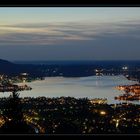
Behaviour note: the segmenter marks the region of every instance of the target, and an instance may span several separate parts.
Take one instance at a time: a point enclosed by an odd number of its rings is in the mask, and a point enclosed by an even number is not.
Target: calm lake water
[[[138,82],[128,80],[123,76],[119,75],[121,76],[93,76],[76,78],[72,78],[56,77],[46,77],[46,79],[41,81],[36,81],[29,83],[25,83],[27,84],[33,88],[31,91],[24,91],[20,92],[20,97],[28,97],[26,96],[35,97],[43,96],[48,97],[59,97],[63,96],[68,97],[68,96],[72,97],[81,98],[85,97],[92,98],[107,98],[108,100],[108,104],[115,103],[120,103],[120,101],[118,101],[114,100],[114,97],[124,93],[123,91],[120,91],[115,88],[115,86],[122,85],[132,84],[136,84]],[[9,96],[9,93],[0,93],[0,97],[5,97]],[[133,103],[139,104],[140,102],[138,101],[134,101]]]

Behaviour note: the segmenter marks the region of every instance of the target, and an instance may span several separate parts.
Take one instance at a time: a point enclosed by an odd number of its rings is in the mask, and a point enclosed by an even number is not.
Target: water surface
[[[68,97],[68,96],[72,97],[81,98],[85,97],[92,98],[107,98],[109,104],[114,103],[120,103],[120,101],[118,101],[114,100],[114,97],[124,93],[122,92],[124,91],[120,91],[115,88],[116,86],[121,85],[126,85],[135,84],[138,82],[134,81],[128,80],[123,76],[119,75],[121,76],[93,76],[76,78],[72,78],[56,77],[46,77],[45,80],[39,81],[35,81],[27,84],[33,88],[31,91],[22,91],[20,95],[22,97],[28,97],[26,96],[35,97],[43,96],[48,97],[59,97],[63,96]],[[0,96],[1,97],[5,96],[9,96],[9,93],[1,93]],[[139,105],[139,101],[135,101],[132,103],[138,103]]]

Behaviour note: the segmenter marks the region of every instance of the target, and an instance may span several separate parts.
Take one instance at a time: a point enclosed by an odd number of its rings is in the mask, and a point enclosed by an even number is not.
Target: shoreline
[[[140,101],[140,80],[136,79],[137,78],[133,79],[131,78],[133,77],[129,77],[125,76],[128,80],[135,81],[137,82],[137,84],[127,85],[120,85],[115,88],[119,90],[126,92],[124,94],[113,98],[115,98],[115,100],[119,100],[122,101],[120,100],[127,101]]]
[[[53,77],[45,77],[44,80],[40,80],[38,79],[31,82],[21,82],[17,84],[20,85],[24,85],[26,84],[32,87],[33,89],[33,91],[27,93],[26,91],[21,92],[21,96],[24,97],[28,97],[28,96],[37,98],[38,97],[42,97],[44,96],[52,98],[59,97],[64,96],[64,97],[68,97],[68,96],[76,98],[87,98],[93,100],[91,99],[98,98],[107,98],[108,100],[108,104],[115,104],[123,102],[128,102],[124,100],[119,101],[115,101],[113,98],[115,97],[115,94],[113,94],[115,90],[117,91],[114,87],[116,86],[113,86],[112,96],[111,98],[106,94],[107,92],[105,89],[105,93],[106,91],[105,96],[104,94],[102,95],[99,94],[99,96],[97,95],[95,89],[96,91],[96,87],[93,77],[96,81],[96,77],[104,81],[104,77],[108,79],[106,80],[114,80],[115,84],[119,84],[116,82],[115,81],[121,79],[119,78],[123,78],[126,82],[125,82],[121,82],[121,83],[125,83],[127,82],[128,84],[130,83],[131,84],[135,83],[137,81],[132,82],[128,82],[126,80],[128,80],[124,75],[112,76],[113,75],[100,76],[92,75],[94,76],[83,77],[79,77],[77,82],[77,76],[76,79],[72,77],[65,77],[61,76]],[[93,83],[90,83],[90,86],[85,85],[87,89],[89,86],[90,90],[87,94],[85,89],[80,95],[80,92],[76,86],[78,84],[79,87],[79,82],[81,83],[80,85],[83,86],[83,82],[86,80],[86,82],[89,78],[90,82],[92,78],[93,80]],[[67,88],[68,90],[70,90],[69,87],[70,85],[72,88],[71,82],[74,82],[74,88],[72,93],[71,95],[70,91],[67,92],[67,90],[66,91],[66,94],[64,94],[64,90],[61,87],[63,84],[63,81],[65,84],[65,81],[69,82],[65,85],[63,86],[66,86],[66,90]],[[61,94],[60,92],[59,96],[56,94],[56,90],[58,90],[61,89],[63,90],[60,90]],[[137,104],[139,103],[134,101],[134,102],[132,103]],[[7,96],[9,94],[5,94],[7,98]],[[92,92],[91,94],[92,90],[94,90],[93,93]],[[115,92],[119,94],[121,93],[117,92]],[[108,84],[106,85],[105,83],[105,86],[109,85]],[[110,77],[114,77],[113,79]],[[111,90],[109,90],[110,92],[111,94]],[[82,88],[83,89],[85,87],[82,87]],[[97,89],[99,88],[100,90],[100,87],[97,88]],[[34,93],[35,90],[35,95]],[[110,85],[110,81],[109,84]],[[59,87],[60,84],[60,88]],[[83,92],[85,91],[85,93]],[[38,91],[38,95],[37,93]],[[97,92],[98,94],[98,91]],[[131,101],[130,102],[131,104]]]

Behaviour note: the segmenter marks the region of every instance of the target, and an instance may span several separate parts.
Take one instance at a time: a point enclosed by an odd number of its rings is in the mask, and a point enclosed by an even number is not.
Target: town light
[[[127,70],[128,68],[129,67],[125,66],[121,68],[124,70]]]
[[[117,128],[119,124],[119,120],[117,118],[116,123],[116,128]]]
[[[102,115],[106,115],[106,112],[104,111],[100,111],[101,116]]]

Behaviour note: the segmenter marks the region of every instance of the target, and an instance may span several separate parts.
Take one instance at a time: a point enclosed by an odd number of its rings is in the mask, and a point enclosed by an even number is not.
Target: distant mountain
[[[21,73],[27,73],[32,77],[36,78],[37,77],[42,77],[47,76],[47,77],[51,76],[55,76],[74,77],[78,77],[95,75],[95,69],[104,69],[104,73],[107,73],[120,74],[122,70],[122,74],[123,73],[122,68],[123,66],[127,66],[129,71],[129,74],[132,75],[136,75],[140,77],[139,71],[136,72],[135,69],[140,69],[140,61],[99,61],[91,63],[92,62],[84,63],[81,62],[73,63],[72,62],[68,64],[66,62],[62,63],[57,63],[35,64],[24,64],[14,63],[4,60],[0,59],[0,74],[5,74],[11,76],[19,75]]]
[[[10,76],[14,76],[19,74],[22,73],[26,72],[30,74],[31,77],[35,77],[39,76],[37,77],[42,77],[43,75],[40,69],[40,66],[36,65],[37,66],[30,64],[16,64],[6,60],[0,59],[0,74],[5,74]]]
[[[13,65],[13,63],[6,60],[0,59],[0,66],[7,65]]]
[[[15,64],[6,60],[0,59],[0,74],[9,74],[15,72],[15,71],[17,68],[17,64]]]

